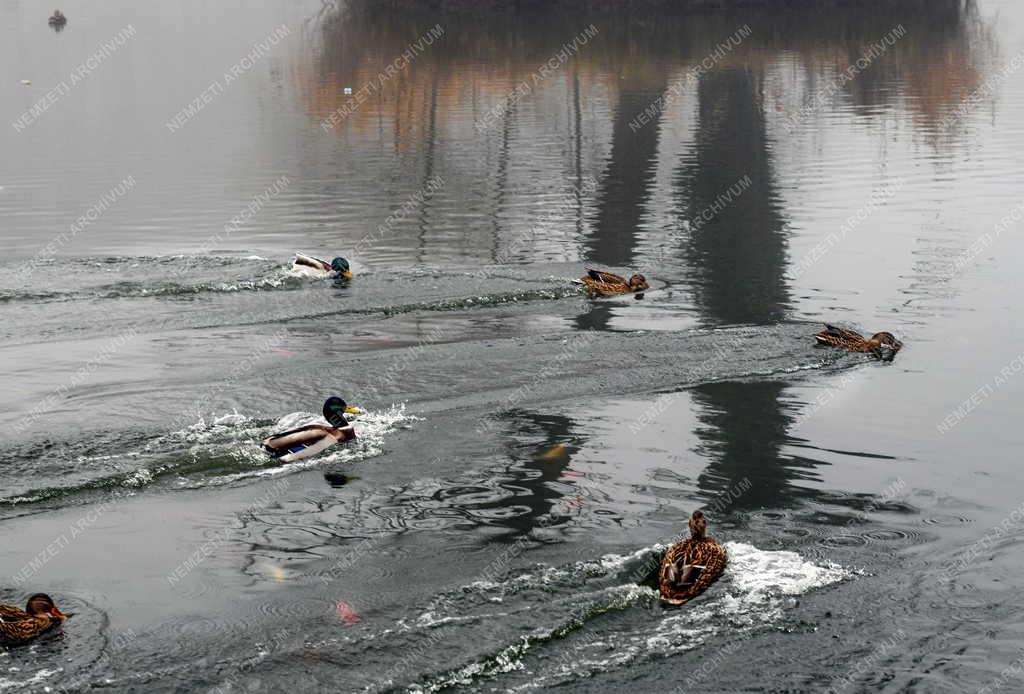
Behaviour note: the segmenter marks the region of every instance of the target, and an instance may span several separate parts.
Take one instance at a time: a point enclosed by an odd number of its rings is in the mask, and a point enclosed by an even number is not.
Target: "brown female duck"
[[[591,293],[603,295],[613,295],[642,292],[650,287],[643,275],[638,273],[631,276],[628,280],[621,276],[615,274],[587,268],[587,275],[577,281],[584,285]]]
[[[818,344],[843,347],[852,352],[871,353],[884,358],[891,359],[903,345],[890,332],[877,332],[869,338],[865,338],[854,331],[826,324],[826,329],[815,334],[815,338]]]
[[[7,645],[21,645],[27,643],[61,623],[67,617],[58,610],[53,601],[47,594],[38,593],[29,597],[25,611],[10,605],[0,604],[0,644]]]
[[[689,524],[692,537],[670,547],[662,561],[659,573],[659,590],[663,601],[672,604],[682,604],[702,593],[721,576],[725,569],[727,558],[724,548],[714,539],[706,536],[706,520],[701,510],[693,511]]]

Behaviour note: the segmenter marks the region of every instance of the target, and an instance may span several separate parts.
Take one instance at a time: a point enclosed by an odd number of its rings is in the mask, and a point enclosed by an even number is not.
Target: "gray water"
[[[62,32],[47,26],[48,10],[16,0],[0,3],[0,153],[0,529],[0,601],[18,604],[44,590],[73,618],[31,646],[0,650],[0,691],[71,691],[589,691],[1015,691],[1020,689],[1022,504],[1017,477],[1024,357],[1015,287],[1021,266],[1024,9],[1006,0],[778,11],[692,12],[668,9],[397,10],[366,3],[68,3]],[[663,610],[650,583],[651,568],[699,507],[731,555],[726,577],[684,610]],[[258,448],[266,434],[313,419],[332,393],[360,407],[356,443],[291,466],[274,465]],[[869,333],[888,329],[906,345],[891,363],[814,346],[812,335],[826,320]],[[642,298],[587,299],[571,281],[590,266],[645,273],[653,288]],[[349,258],[355,277],[347,287],[291,274],[293,251]]]

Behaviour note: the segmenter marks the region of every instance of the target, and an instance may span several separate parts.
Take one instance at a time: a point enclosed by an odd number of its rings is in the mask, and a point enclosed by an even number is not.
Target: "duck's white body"
[[[341,429],[315,424],[278,434],[265,439],[263,443],[265,449],[273,454],[281,463],[289,463],[316,455],[337,443],[355,438],[354,428],[350,425]]]
[[[337,276],[337,272],[333,270],[330,263],[321,259],[310,256],[300,252],[296,252],[291,270],[293,273],[312,278],[329,278]]]

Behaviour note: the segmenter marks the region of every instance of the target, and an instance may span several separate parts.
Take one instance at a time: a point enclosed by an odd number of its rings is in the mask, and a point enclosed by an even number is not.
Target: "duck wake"
[[[227,484],[245,479],[286,475],[327,464],[353,463],[382,455],[387,435],[398,428],[407,426],[416,418],[406,413],[404,403],[377,411],[368,411],[354,417],[357,433],[355,441],[329,449],[322,455],[284,465],[278,463],[263,452],[261,441],[274,432],[313,422],[324,422],[318,415],[302,412],[291,413],[270,425],[237,412],[200,420],[188,427],[147,440],[134,440],[132,447],[119,452],[82,455],[72,451],[67,465],[77,473],[70,484],[39,489],[22,489],[0,499],[0,504],[12,507],[91,494],[128,494],[160,484],[178,489],[188,489]]]
[[[561,615],[553,622],[539,627],[500,648],[450,670],[427,677],[408,687],[413,692],[433,692],[453,686],[506,677],[515,681],[500,683],[511,690],[544,688],[575,681],[641,661],[669,657],[725,636],[780,625],[794,602],[793,597],[851,578],[854,573],[836,564],[821,565],[805,560],[795,552],[762,550],[746,543],[728,542],[729,565],[725,576],[703,597],[680,609],[663,608],[655,589],[636,583],[649,578],[647,573],[655,570],[665,547],[657,545],[629,555],[607,555],[597,561],[528,571],[499,584],[480,582],[459,589],[464,598],[438,602],[450,608],[491,606],[525,600],[528,606],[507,609],[503,615],[477,615],[476,621],[484,625],[491,620],[513,620],[518,611],[534,609],[538,594],[549,594],[544,613]],[[436,605],[413,621],[417,626],[434,628],[454,622],[454,616]]]

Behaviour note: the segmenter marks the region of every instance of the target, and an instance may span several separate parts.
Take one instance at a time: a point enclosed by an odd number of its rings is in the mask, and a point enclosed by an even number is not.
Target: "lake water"
[[[0,244],[0,533],[0,601],[19,604],[43,590],[74,617],[30,647],[0,650],[0,691],[528,691],[1019,691],[1024,508],[1018,469],[1024,436],[1024,310],[1014,295],[1024,258],[1024,7],[1008,0],[918,2],[789,11],[684,12],[676,9],[408,10],[367,2],[65,3],[66,27],[55,32],[37,4],[0,2]],[[662,609],[648,581],[652,565],[700,507],[731,557],[724,579],[685,609]],[[264,435],[312,419],[332,393],[360,406],[356,443],[290,466],[276,466],[258,448]],[[814,346],[812,335],[826,320],[865,332],[892,331],[905,345],[892,363]],[[589,266],[646,274],[653,288],[642,298],[587,299],[571,281]],[[347,287],[290,274],[293,251],[350,259],[355,277]]]

